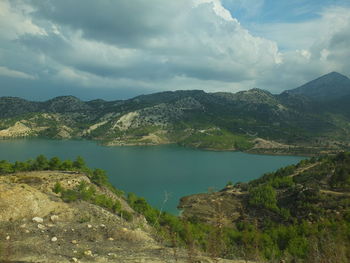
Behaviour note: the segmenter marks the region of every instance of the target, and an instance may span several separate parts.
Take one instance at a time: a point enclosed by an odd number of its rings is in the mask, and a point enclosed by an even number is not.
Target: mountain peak
[[[350,79],[344,75],[337,72],[331,72],[307,83],[295,89],[286,92],[292,94],[302,95],[316,101],[327,101],[341,98],[345,96],[350,96]]]

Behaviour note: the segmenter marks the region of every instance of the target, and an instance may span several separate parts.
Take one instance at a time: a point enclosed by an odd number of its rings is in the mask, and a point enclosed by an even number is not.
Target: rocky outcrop
[[[130,222],[115,214],[101,207],[84,201],[65,203],[51,190],[58,181],[65,189],[72,189],[83,181],[91,185],[90,180],[83,174],[72,172],[62,172],[45,171],[41,172],[29,172],[10,175],[0,176],[0,262],[48,262],[52,263],[65,262],[104,262],[137,263],[189,262],[188,251],[180,248],[172,248],[165,245],[156,240],[152,226],[148,225],[144,218],[133,211],[124,200],[110,192],[95,185],[97,193],[106,194],[110,197],[120,200],[124,210],[128,210],[134,214],[134,219]],[[191,256],[196,262],[209,263],[217,262],[224,263],[239,263],[242,261],[236,261],[217,259],[213,260],[193,251]]]

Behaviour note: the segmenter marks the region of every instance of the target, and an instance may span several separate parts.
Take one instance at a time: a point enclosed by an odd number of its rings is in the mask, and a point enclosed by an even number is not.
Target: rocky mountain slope
[[[350,79],[343,75],[336,72],[332,72],[312,81],[305,84],[293,90],[286,92],[293,94],[302,95],[307,97],[315,101],[327,101],[339,99],[345,96],[350,96]]]
[[[145,218],[130,207],[125,200],[108,189],[95,184],[84,173],[63,171],[33,171],[31,172],[21,172],[0,176],[0,262],[85,262],[139,262],[151,263],[162,262],[189,262],[189,257],[194,260],[190,262],[203,262],[239,263],[244,261],[238,261],[219,259],[214,260],[195,250],[191,256],[185,248],[174,248],[159,240],[152,225],[147,222]],[[84,185],[86,189],[93,187],[96,191],[96,196],[108,196],[109,200],[118,201],[122,206],[118,209],[123,213],[115,213],[97,203],[93,203],[86,201],[73,201],[69,195],[65,197],[54,188],[59,184],[68,193]],[[132,217],[125,217],[128,212]]]
[[[271,256],[271,263],[274,253],[279,254],[278,249],[284,250],[284,259],[288,262],[349,262],[350,258],[350,153],[341,153],[335,156],[326,156],[303,161],[298,164],[282,168],[273,173],[266,174],[259,179],[246,183],[229,183],[223,190],[216,192],[199,194],[183,197],[180,201],[179,207],[182,211],[182,216],[188,219],[229,228],[235,228],[246,232],[250,243],[262,250],[266,249],[265,255]],[[271,254],[274,249],[277,250]]]
[[[350,139],[350,107],[346,100],[349,93],[348,78],[337,73],[330,73],[299,88],[276,95],[263,90],[255,89],[234,93],[206,93],[202,91],[185,91],[165,92],[139,96],[125,101],[112,101],[96,100],[85,102],[71,96],[58,97],[45,102],[31,102],[18,98],[4,97],[0,98],[0,138],[18,137],[83,138],[99,140],[108,145],[150,145],[170,143],[177,143],[186,146],[219,150],[245,150],[253,152],[274,153],[295,153],[312,154],[316,152],[331,152],[349,148]],[[325,101],[321,97],[333,98]],[[266,146],[261,141],[267,141]]]

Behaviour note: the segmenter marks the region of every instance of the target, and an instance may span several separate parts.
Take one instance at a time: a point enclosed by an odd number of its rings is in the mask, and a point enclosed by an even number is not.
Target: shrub
[[[122,210],[120,213],[122,218],[123,218],[127,221],[129,222],[133,220],[133,216],[132,213],[129,212],[125,210]]]
[[[274,210],[278,209],[277,205],[276,192],[271,185],[260,185],[249,190],[249,204],[253,206]]]
[[[62,192],[63,190],[63,188],[59,182],[56,182],[56,183],[53,188],[53,190],[52,188],[53,192],[57,194]]]

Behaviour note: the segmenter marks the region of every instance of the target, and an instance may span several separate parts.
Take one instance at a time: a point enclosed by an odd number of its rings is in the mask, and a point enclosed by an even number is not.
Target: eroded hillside
[[[85,102],[71,96],[58,97],[44,102],[32,102],[17,98],[6,97],[0,98],[0,138],[34,137],[63,138],[85,138],[97,140],[108,145],[153,145],[173,143],[191,147],[216,150],[242,150],[259,153],[309,154],[337,152],[350,148],[350,111],[348,102],[350,79],[337,73],[331,73],[301,88],[274,95],[267,91],[256,89],[234,93],[206,93],[200,90],[165,92],[139,96],[128,100],[113,101],[95,100]],[[319,90],[324,99],[320,100],[312,95]],[[314,92],[309,94],[307,87]]]
[[[183,248],[173,248],[160,241],[157,237],[152,226],[148,224],[144,217],[133,210],[124,199],[104,187],[100,187],[92,182],[85,174],[77,172],[43,171],[34,171],[32,172],[21,172],[0,177],[0,238],[0,256],[1,262],[148,262],[188,262],[189,255],[187,250]],[[84,187],[86,195],[91,187],[95,189],[94,195],[101,199],[91,203],[91,199],[75,201],[73,195],[68,192]],[[210,258],[202,256],[198,251],[189,256],[198,262],[213,262]],[[114,212],[108,208],[108,202],[118,202],[119,206]],[[56,193],[58,185],[68,193]],[[240,261],[220,260],[215,262],[236,262]],[[101,200],[104,195],[105,201]]]

